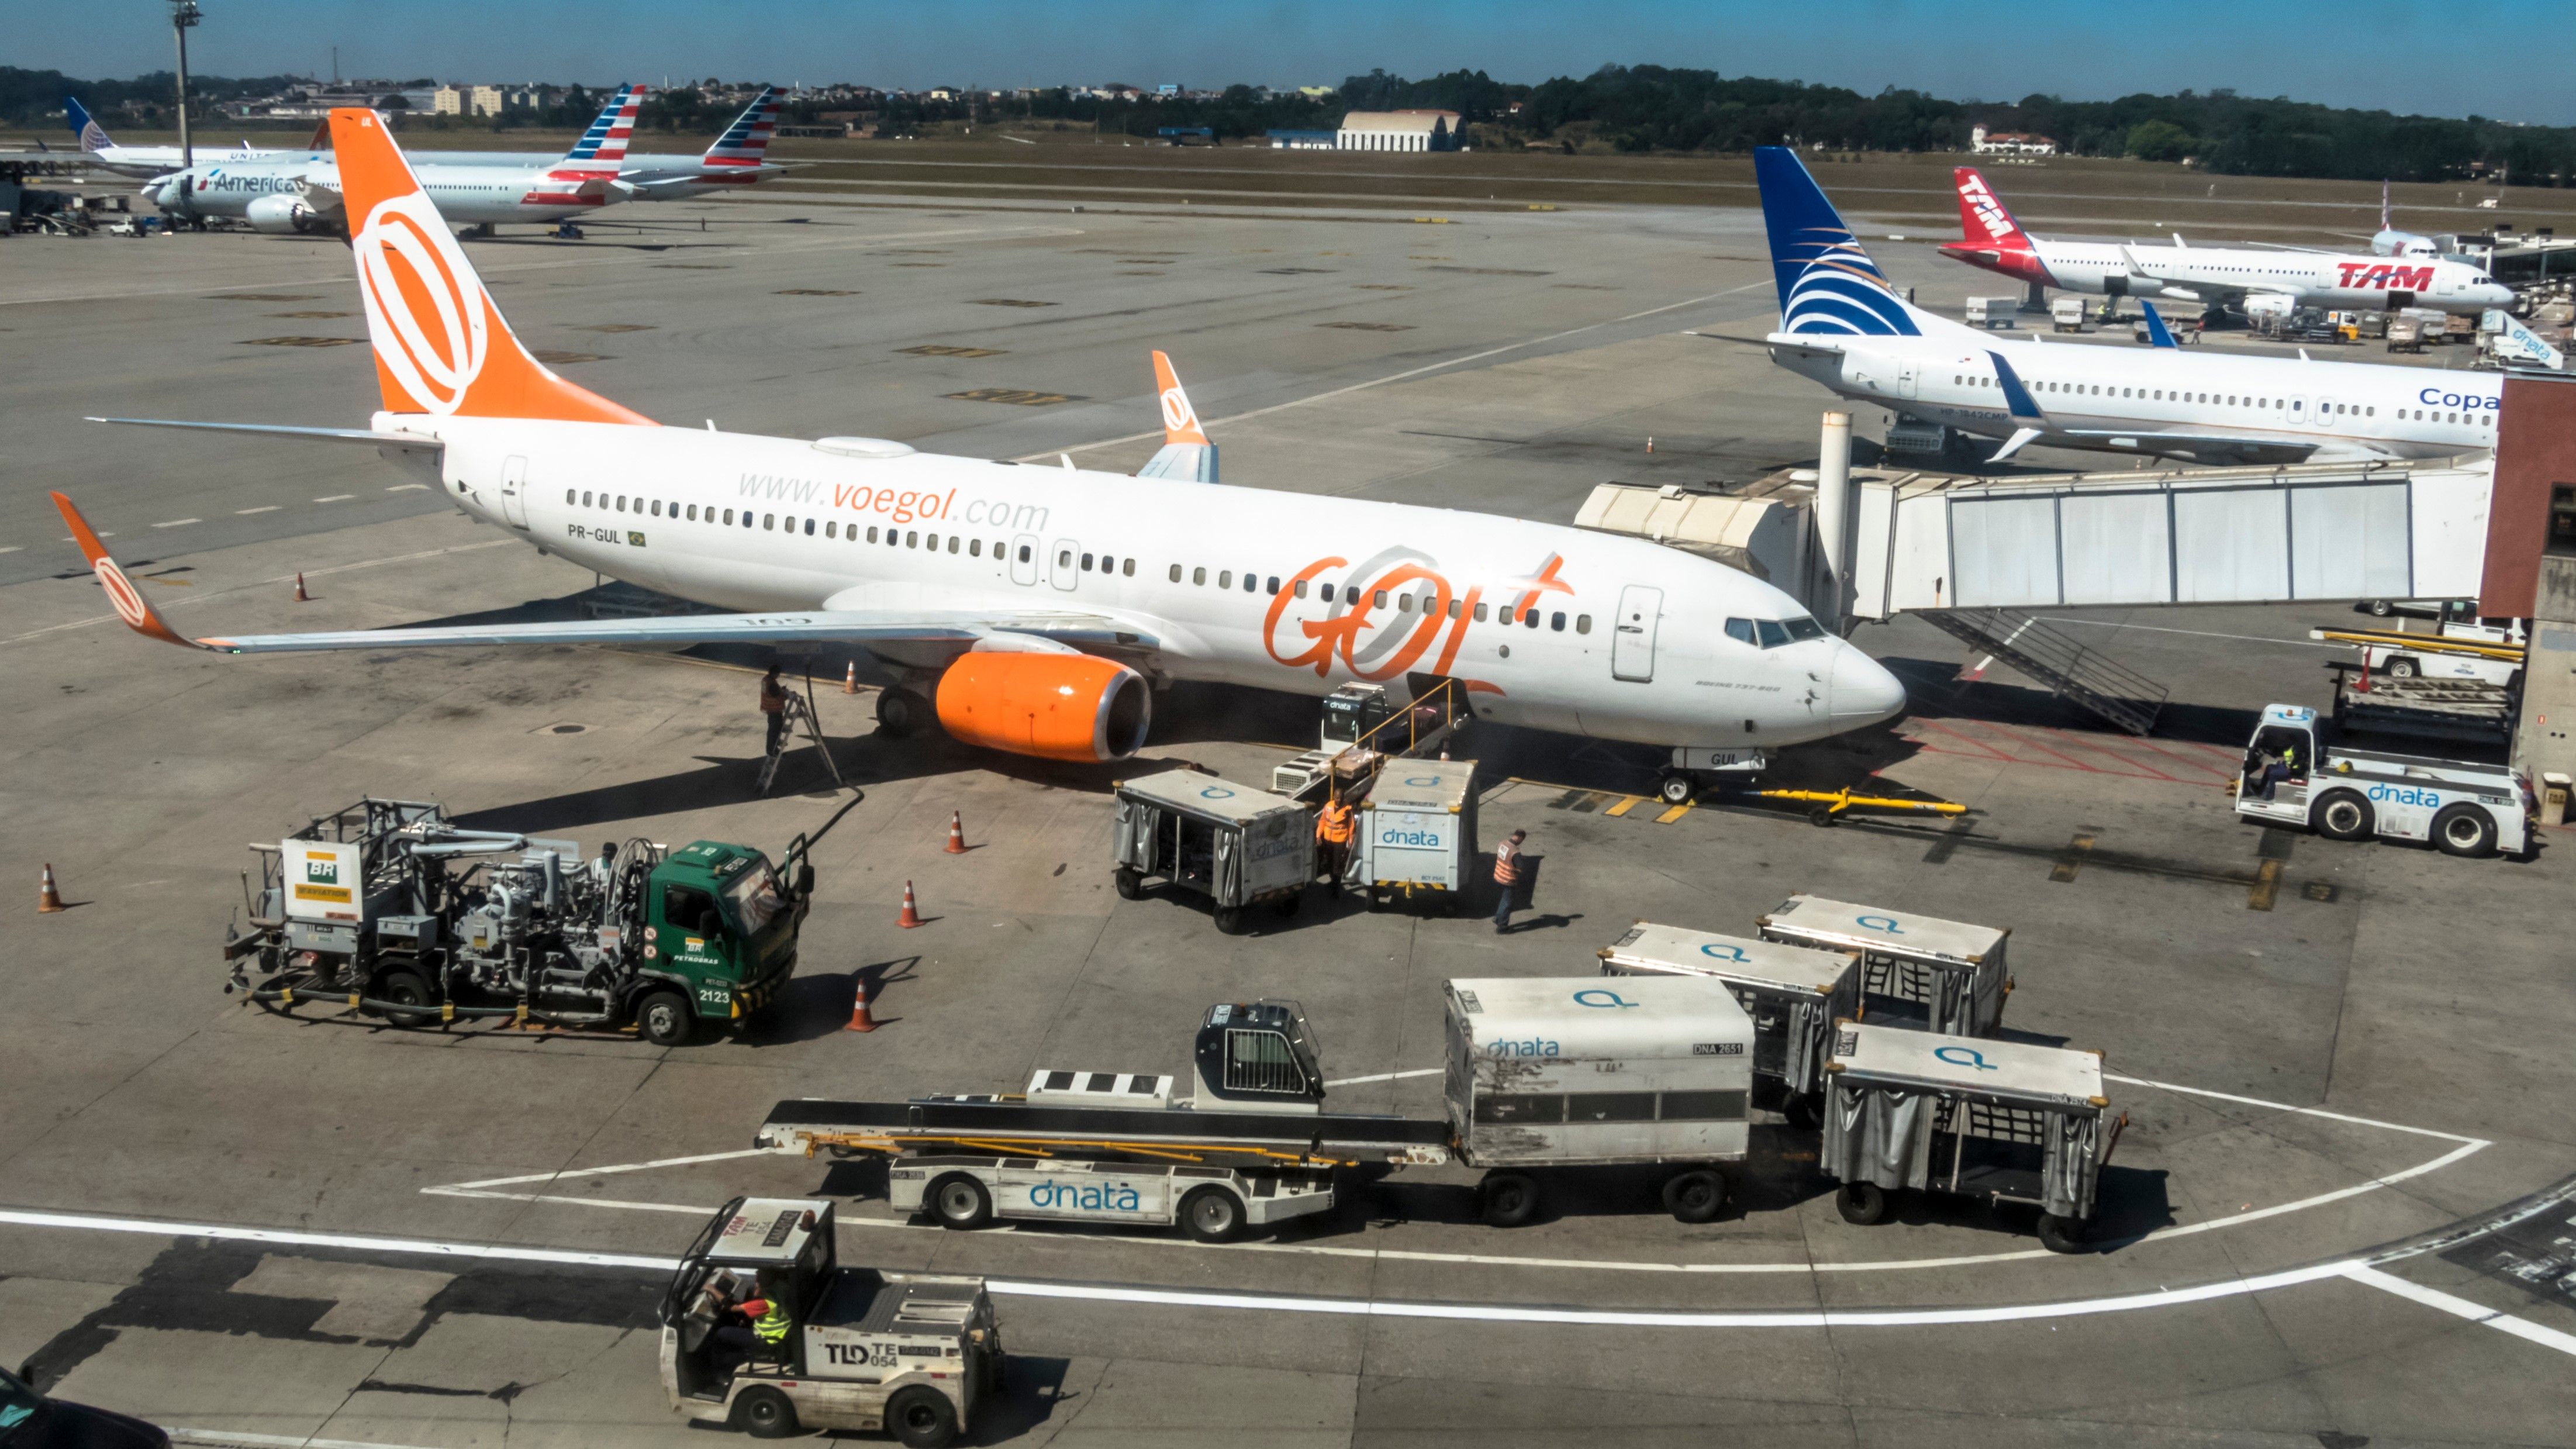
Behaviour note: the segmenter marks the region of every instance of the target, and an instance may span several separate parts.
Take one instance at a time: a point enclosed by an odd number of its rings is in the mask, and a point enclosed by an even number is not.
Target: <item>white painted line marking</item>
[[[79,1229],[173,1237],[200,1237],[220,1240],[475,1259],[534,1262],[669,1271],[678,1267],[677,1259],[550,1249],[374,1237],[361,1235],[166,1222],[71,1213],[0,1209],[0,1224]]]
[[[348,501],[356,495],[344,494],[319,497],[311,500],[316,503],[327,503],[339,501]]]
[[[429,486],[416,483],[409,483],[398,485],[391,485],[386,488],[386,492],[411,491],[426,491]]]
[[[1328,1081],[1324,1084],[1327,1088],[1437,1075],[1442,1072],[1444,1068],[1429,1068],[1367,1075]]]
[[[2565,1354],[2576,1356],[2576,1336],[2401,1278],[2359,1262],[2346,1265],[2343,1276],[2473,1322],[2479,1323]]]
[[[2077,625],[2167,633],[2207,638],[2288,646],[2331,649],[2350,646],[2336,643],[2235,634],[2089,619],[2052,616],[2037,616],[2037,621],[2065,625]]]
[[[279,511],[280,505],[267,505],[256,507],[236,510],[236,516],[242,516],[258,514],[274,511]]]
[[[21,550],[22,546],[0,546],[0,554],[13,553]]]
[[[569,1177],[603,1176],[737,1159],[750,1156],[771,1155],[767,1149],[753,1148],[591,1168],[571,1168],[542,1173],[465,1182],[449,1185],[453,1189],[489,1188],[553,1182]],[[448,1188],[430,1188],[423,1191],[440,1192]]]
[[[188,518],[157,523],[150,526],[157,529],[164,529],[192,525],[202,522],[202,518]]]
[[[378,1441],[360,1441],[304,1436],[286,1436],[180,1427],[167,1429],[175,1442],[220,1445],[254,1446],[259,1449],[275,1446],[279,1449],[420,1449],[420,1446],[399,1445]]]

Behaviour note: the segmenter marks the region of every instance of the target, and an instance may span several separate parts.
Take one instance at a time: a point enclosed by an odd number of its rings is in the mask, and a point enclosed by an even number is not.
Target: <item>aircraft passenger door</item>
[[[1011,574],[1014,584],[1033,587],[1038,581],[1039,567],[1038,557],[1043,545],[1038,536],[1023,534],[1013,539],[1012,548]]]
[[[1906,399],[1914,399],[1918,397],[1919,374],[1919,366],[1916,361],[1909,359],[1899,363],[1898,384],[1899,395]]]
[[[527,460],[519,455],[506,458],[501,483],[501,501],[505,518],[510,525],[523,529],[527,528],[525,497]]]
[[[2306,419],[2304,398],[2299,396],[2285,396],[2277,400],[2278,417],[2280,422],[2286,425],[2302,425]]]
[[[1652,681],[1655,645],[1662,590],[1657,588],[1631,585],[1622,590],[1613,641],[1612,671],[1615,679],[1642,682]]]
[[[1052,543],[1049,564],[1049,580],[1059,590],[1071,591],[1077,587],[1080,575],[1078,541],[1060,538]]]

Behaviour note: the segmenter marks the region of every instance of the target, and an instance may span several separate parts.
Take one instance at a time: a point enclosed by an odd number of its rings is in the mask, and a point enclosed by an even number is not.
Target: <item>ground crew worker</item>
[[[2265,802],[2273,802],[2278,783],[2297,778],[2298,772],[2296,744],[2286,744],[2276,758],[2266,754],[2258,782]]]
[[[1515,830],[1495,851],[1493,874],[1498,896],[1494,920],[1496,934],[1506,933],[1509,928],[1509,918],[1514,906],[1519,878],[1518,861],[1526,834],[1526,830]]]
[[[780,1280],[772,1270],[760,1273],[756,1294],[726,1310],[748,1321],[748,1326],[732,1325],[717,1329],[718,1343],[738,1350],[746,1360],[758,1355],[776,1361],[785,1360],[785,1343],[793,1324],[787,1304],[779,1297]]]
[[[1336,899],[1340,892],[1355,831],[1355,811],[1336,794],[1330,796],[1316,823],[1319,863],[1325,875],[1329,894]]]
[[[780,680],[780,666],[773,662],[764,676],[760,687],[759,707],[766,717],[766,752],[773,755],[779,751],[787,735],[787,718],[788,696]]]

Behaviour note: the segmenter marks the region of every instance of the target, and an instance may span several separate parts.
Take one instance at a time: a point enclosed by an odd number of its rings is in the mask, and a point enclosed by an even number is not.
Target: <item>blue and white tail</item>
[[[1768,234],[1781,315],[1780,332],[1832,336],[1918,336],[1938,320],[1914,308],[1899,297],[1794,153],[1784,147],[1764,147],[1754,150],[1756,176]]]
[[[109,136],[76,98],[65,96],[66,117],[72,130],[78,138],[81,149],[86,153],[110,152],[118,149]]]
[[[600,162],[613,173],[621,160],[635,125],[647,88],[629,83],[620,87],[565,158],[569,162]]]

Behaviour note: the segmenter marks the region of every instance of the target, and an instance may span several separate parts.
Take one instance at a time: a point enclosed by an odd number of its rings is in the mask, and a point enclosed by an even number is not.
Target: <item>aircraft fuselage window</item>
[[[1018,552],[1018,561],[1023,563],[1031,561],[1032,553],[1029,545],[1021,545]]]
[[[1168,576],[1170,582],[1177,584],[1181,582],[1183,569],[1181,565],[1175,563],[1169,567]]]
[[[1123,560],[1121,570],[1122,576],[1134,577],[1136,561],[1131,555]]]
[[[1207,579],[1207,570],[1203,567],[1193,567],[1191,581],[1194,586],[1205,586]]]
[[[1591,617],[1587,614],[1577,615],[1576,624],[1576,633],[1589,635],[1591,627]]]

